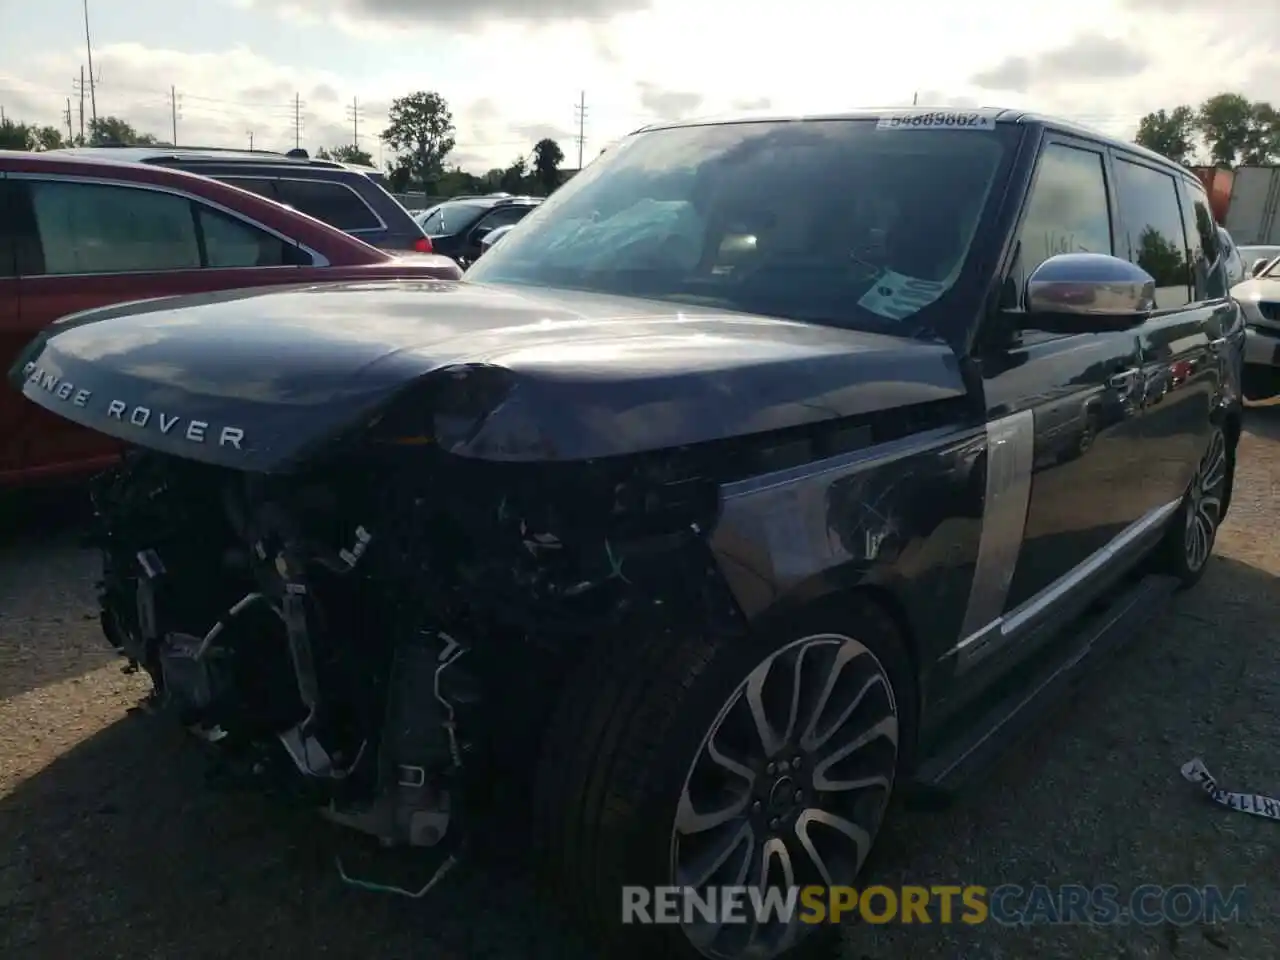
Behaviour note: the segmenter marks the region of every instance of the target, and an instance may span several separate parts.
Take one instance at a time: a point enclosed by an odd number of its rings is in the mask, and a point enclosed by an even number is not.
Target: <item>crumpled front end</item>
[[[435,847],[460,834],[457,821],[468,809],[462,795],[536,755],[538,720],[551,706],[576,649],[607,632],[641,633],[696,621],[736,630],[738,612],[715,572],[703,537],[716,515],[716,488],[670,458],[659,456],[601,464],[503,464],[466,459],[403,436],[400,442],[368,446],[286,478],[233,470],[149,451],[134,452],[93,493],[104,564],[101,599],[104,630],[120,652],[151,675],[154,701],[214,748],[220,770],[234,781],[264,782],[326,809],[330,817],[393,843]]]

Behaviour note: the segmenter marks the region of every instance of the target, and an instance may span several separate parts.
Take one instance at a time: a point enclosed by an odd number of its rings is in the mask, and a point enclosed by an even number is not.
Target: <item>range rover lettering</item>
[[[126,460],[94,487],[98,539],[103,553],[102,620],[109,642],[153,677],[155,698],[248,779],[293,786],[329,818],[419,851],[425,878],[440,875],[494,818],[519,827],[553,890],[612,958],[795,957],[825,948],[835,929],[781,924],[718,924],[692,912],[673,925],[624,925],[622,888],[841,885],[856,881],[893,796],[955,792],[1069,683],[1204,571],[1230,501],[1241,418],[1242,318],[1222,279],[1205,191],[1192,173],[1136,146],[1020,111],[908,111],[658,125],[634,133],[591,163],[455,281],[348,283],[153,302],[53,326],[23,360],[75,388],[65,396],[14,370],[18,388],[48,411],[131,444]]]

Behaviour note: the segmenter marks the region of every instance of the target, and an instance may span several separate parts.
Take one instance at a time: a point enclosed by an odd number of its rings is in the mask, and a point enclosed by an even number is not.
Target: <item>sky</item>
[[[453,162],[476,173],[508,164],[545,136],[560,142],[569,166],[577,166],[578,104],[585,95],[585,158],[647,122],[738,111],[815,112],[866,106],[928,105],[1026,107],[1067,117],[1110,133],[1130,136],[1143,113],[1231,90],[1280,103],[1280,4],[1269,0],[1078,0],[1068,3],[914,0],[859,5],[851,0],[171,0],[88,0],[97,113],[120,117],[166,141],[173,138],[175,98],[177,141],[182,144],[266,149],[331,147],[356,141],[377,160],[392,98],[420,90],[436,91],[449,102],[457,129]],[[76,83],[87,62],[83,0],[0,0],[0,107],[10,119],[65,127],[69,97],[72,129],[79,130],[80,98]]]

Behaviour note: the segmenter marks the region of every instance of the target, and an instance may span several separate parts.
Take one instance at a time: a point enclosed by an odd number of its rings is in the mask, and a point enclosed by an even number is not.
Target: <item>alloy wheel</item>
[[[1221,430],[1215,428],[1208,448],[1201,461],[1188,494],[1184,543],[1186,565],[1191,572],[1198,571],[1207,561],[1212,551],[1218,525],[1221,518],[1221,510],[1226,481],[1228,462],[1225,439]]]
[[[846,636],[824,634],[801,638],[776,651],[754,669],[729,697],[704,737],[686,777],[676,812],[671,845],[672,884],[710,896],[709,888],[733,886],[781,891],[813,884],[828,886],[854,883],[880,825],[891,792],[898,759],[898,707],[884,667],[868,647]],[[696,915],[682,917],[685,935],[702,956],[719,960],[774,957],[793,946],[811,927],[793,922],[722,924]]]

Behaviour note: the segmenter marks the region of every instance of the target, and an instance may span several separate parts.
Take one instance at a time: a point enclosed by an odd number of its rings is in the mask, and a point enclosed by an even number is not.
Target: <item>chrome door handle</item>
[[[1210,352],[1215,354],[1220,352],[1225,347],[1228,342],[1228,337],[1221,337],[1209,341],[1207,345]]]
[[[1141,372],[1136,368],[1132,368],[1113,375],[1109,379],[1110,386],[1117,389],[1123,389],[1131,387]]]

